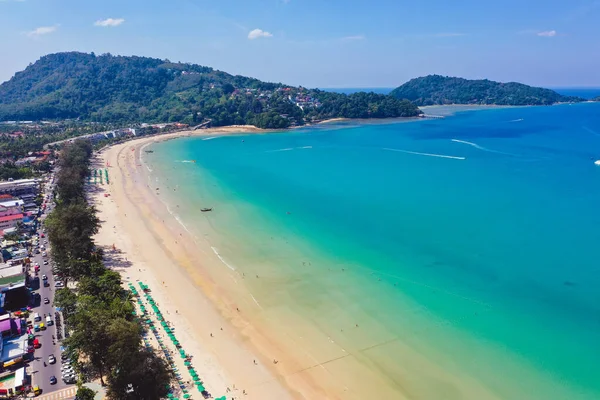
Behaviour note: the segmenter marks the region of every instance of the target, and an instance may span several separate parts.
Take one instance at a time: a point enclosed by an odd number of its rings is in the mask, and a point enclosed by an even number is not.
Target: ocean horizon
[[[588,103],[569,106],[503,108],[460,112],[446,118],[399,123],[364,124],[353,121],[269,134],[182,138],[150,145],[154,153],[143,155],[152,179],[168,186],[164,200],[178,219],[197,239],[207,241],[224,268],[248,277],[244,282],[260,310],[255,319],[272,330],[273,340],[309,355],[319,365],[329,365],[331,377],[359,393],[362,387],[378,386],[389,398],[434,399],[558,399],[590,400],[600,398],[600,383],[595,372],[600,354],[600,283],[598,233],[600,222],[600,168],[593,163],[600,158],[600,104]],[[349,376],[361,370],[363,383]],[[202,207],[213,207],[211,213],[201,213]]]

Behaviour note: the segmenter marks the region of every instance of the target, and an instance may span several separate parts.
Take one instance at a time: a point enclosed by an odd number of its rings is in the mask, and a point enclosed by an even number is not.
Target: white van
[[[34,322],[40,322],[41,320],[41,318],[39,314],[37,313],[35,313],[34,316]]]
[[[46,315],[46,325],[49,326],[53,325],[53,322],[49,314],[47,317]]]

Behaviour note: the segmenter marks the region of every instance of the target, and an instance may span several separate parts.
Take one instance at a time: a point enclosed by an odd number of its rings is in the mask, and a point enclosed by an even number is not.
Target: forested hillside
[[[413,79],[393,90],[390,95],[399,99],[407,99],[420,106],[448,104],[472,104],[495,105],[549,105],[561,102],[577,102],[585,100],[577,97],[563,96],[552,90],[534,87],[515,82],[503,83],[486,80],[474,80],[436,75],[427,76]]]
[[[411,117],[420,113],[417,107],[408,101],[371,93],[340,94],[264,82],[252,78],[231,75],[208,67],[143,57],[129,57],[68,52],[47,55],[17,74],[10,80],[0,85],[0,120],[32,120],[78,118],[83,120],[102,122],[182,122],[194,125],[210,121],[213,126],[240,124],[250,124],[265,128],[283,128],[317,120],[340,117],[356,118]]]

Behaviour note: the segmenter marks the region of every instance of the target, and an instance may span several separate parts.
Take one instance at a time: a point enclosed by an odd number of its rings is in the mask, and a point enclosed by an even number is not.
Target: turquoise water
[[[394,386],[402,360],[381,354],[365,353],[363,346],[386,343],[387,337],[398,338],[444,369],[460,371],[503,399],[600,399],[600,375],[597,368],[600,353],[600,168],[593,163],[600,158],[600,104],[465,111],[444,119],[401,123],[369,124],[346,123],[277,134],[220,137],[209,140],[186,138],[157,144],[148,159],[160,180],[179,187],[177,200],[187,222],[208,217],[214,230],[231,239],[214,242],[222,256],[237,269],[252,274],[267,265],[273,278],[268,295],[257,298],[266,305],[287,302],[297,315],[311,315],[310,320],[331,336],[347,318],[341,314],[369,315],[374,338],[360,340],[340,335],[339,340],[360,355]],[[441,397],[426,378],[411,370],[412,398],[471,398],[459,392]],[[212,215],[200,214],[199,207],[216,206]],[[397,350],[384,344],[389,356]],[[259,290],[256,282],[249,287]]]

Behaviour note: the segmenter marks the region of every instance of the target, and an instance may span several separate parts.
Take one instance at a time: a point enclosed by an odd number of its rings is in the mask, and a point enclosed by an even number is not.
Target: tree
[[[104,268],[105,269],[98,269],[97,274],[92,274],[83,277],[79,280],[78,289],[80,294],[94,297],[99,301],[109,304],[116,299],[126,302],[130,300],[130,293],[121,286],[122,283],[120,274],[117,272]]]
[[[159,400],[166,397],[169,391],[169,386],[173,376],[165,361],[152,352],[141,349],[135,353],[128,354],[122,368],[118,372],[109,378],[109,384],[107,392],[108,397],[112,399],[133,400],[143,399],[146,400]]]
[[[104,385],[104,377],[113,373],[115,368],[123,364],[123,357],[136,353],[141,346],[141,329],[137,321],[129,321],[125,319],[127,315],[132,315],[132,306],[130,302],[124,302],[118,299],[107,305],[92,296],[79,295],[76,310],[69,320],[73,333],[65,341],[70,351],[85,356],[78,358],[84,360],[88,370],[98,377]]]
[[[77,305],[77,296],[74,292],[67,288],[57,289],[54,299],[54,304],[62,309],[62,313],[65,319],[67,320],[75,313]]]
[[[80,385],[76,393],[76,399],[79,400],[94,400],[94,398],[97,392],[93,391],[93,390],[82,385]]]
[[[9,232],[11,233],[6,233],[4,236],[4,240],[9,241],[9,242],[12,241],[17,242],[21,240],[21,236],[18,233],[14,232]]]
[[[228,95],[234,92],[235,88],[233,85],[229,83],[225,83],[222,87],[222,91],[227,95]]]
[[[67,205],[59,204],[47,218],[45,222],[49,239],[53,246],[52,256],[61,274],[66,278],[77,279],[89,273],[89,262],[95,247],[92,238],[99,230],[99,221],[94,208],[81,201]]]

